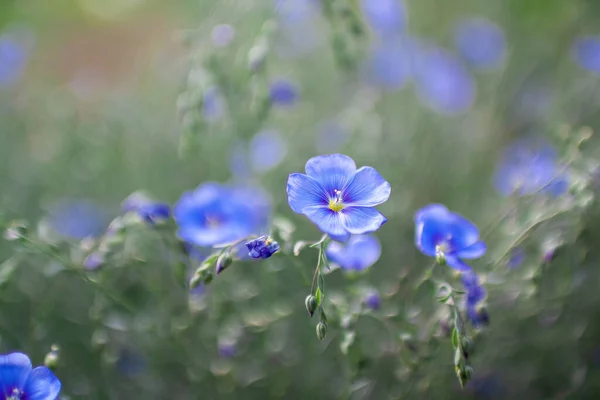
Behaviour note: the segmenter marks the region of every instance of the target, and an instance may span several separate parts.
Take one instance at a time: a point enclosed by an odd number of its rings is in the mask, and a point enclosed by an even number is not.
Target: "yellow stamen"
[[[342,195],[341,191],[337,190],[335,190],[336,197],[334,198],[329,199],[329,207],[332,211],[337,212],[338,212],[345,208],[345,206],[342,201]]]

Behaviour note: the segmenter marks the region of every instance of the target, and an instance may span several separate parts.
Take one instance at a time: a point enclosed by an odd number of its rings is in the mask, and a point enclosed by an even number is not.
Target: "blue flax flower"
[[[363,300],[363,301],[367,308],[371,309],[372,310],[378,310],[381,306],[381,298],[379,292],[375,290],[370,290],[365,296]]]
[[[412,66],[416,45],[415,41],[407,37],[400,39],[388,39],[374,45],[366,62],[365,71],[367,80],[372,84],[391,91],[404,88],[412,76]]]
[[[258,133],[253,137],[249,144],[249,156],[253,169],[258,172],[265,172],[279,165],[285,158],[287,151],[287,146],[286,142],[278,131],[274,130],[266,130]]]
[[[171,207],[167,204],[153,201],[142,192],[134,192],[123,201],[121,207],[124,212],[136,212],[140,218],[149,224],[153,225],[168,220],[171,216]]]
[[[264,235],[250,241],[245,244],[249,252],[249,255],[253,258],[260,258],[265,259],[271,257],[274,253],[278,251],[280,247],[279,244],[270,237],[265,235]]]
[[[401,34],[405,27],[406,23],[406,8],[402,0],[360,0],[361,10],[367,22],[373,31],[382,37]]]
[[[36,400],[56,400],[61,388],[61,383],[51,370],[44,366],[37,367],[33,369],[30,359],[27,355],[20,353],[12,353],[7,355],[0,355],[0,384],[3,395],[5,399]]]
[[[474,224],[459,214],[450,211],[444,206],[440,204],[431,204],[419,210],[415,215],[415,242],[420,251],[426,255],[434,257],[446,263],[451,267],[462,272],[470,271],[471,267],[464,262],[462,258],[472,259],[481,257],[486,251],[486,245],[480,238],[479,230]]]
[[[474,326],[479,326],[488,322],[488,318],[486,313],[479,309],[479,304],[485,299],[486,295],[485,288],[481,284],[478,275],[470,271],[463,274],[461,278],[466,293],[465,298],[465,305],[468,318]]]
[[[75,239],[82,239],[90,236],[95,237],[101,235],[107,222],[107,214],[92,201],[81,199],[64,199],[53,206],[49,213],[49,221],[50,225],[56,232],[65,237]]]
[[[375,237],[366,235],[360,235],[356,236],[352,236],[345,246],[337,242],[331,242],[326,249],[326,254],[329,260],[343,269],[353,271],[361,271],[371,266],[379,259],[381,252],[381,247],[379,242]]]
[[[9,86],[15,83],[21,76],[27,62],[28,56],[28,50],[26,46],[15,38],[13,34],[7,33],[0,36],[0,88]]]
[[[299,95],[299,89],[297,85],[291,81],[286,79],[277,79],[272,82],[269,87],[269,93],[271,101],[273,104],[281,106],[290,106],[294,104],[298,99]]]
[[[484,18],[469,18],[459,22],[455,31],[455,42],[458,50],[465,60],[474,67],[479,69],[488,70],[500,67],[504,62],[506,55],[506,40],[503,30],[496,24]]]
[[[366,166],[357,170],[355,163],[350,157],[340,154],[334,154],[314,157],[308,160],[305,166],[306,174],[296,173],[290,174],[287,183],[288,203],[294,212],[305,215],[323,231],[335,240],[345,241],[353,234],[357,235],[374,232],[388,220],[378,211],[374,207],[388,200],[391,192],[391,187],[374,168]]]
[[[579,67],[593,73],[600,74],[600,36],[583,36],[576,39],[572,47],[572,56]]]
[[[538,142],[528,139],[522,139],[517,141],[505,150],[496,171],[494,182],[496,188],[502,195],[507,196],[514,194],[521,196],[529,195],[539,191],[558,197],[566,192],[569,187],[568,175],[557,162],[557,154],[554,148],[542,142]]]
[[[195,190],[184,193],[175,205],[173,211],[175,220],[178,225],[178,235],[182,240],[198,246],[215,246],[228,244],[258,233],[266,228],[270,207],[270,203],[267,196],[262,190],[243,187],[232,187],[210,182],[198,186]]]

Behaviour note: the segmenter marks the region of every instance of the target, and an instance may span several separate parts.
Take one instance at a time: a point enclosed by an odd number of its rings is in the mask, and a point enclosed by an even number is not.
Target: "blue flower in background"
[[[108,221],[107,214],[100,209],[94,202],[86,200],[76,199],[64,199],[50,209],[48,218],[51,228],[62,236],[73,239],[82,239],[90,236],[95,237],[102,234]]]
[[[103,253],[99,252],[93,252],[86,257],[83,262],[83,266],[87,269],[90,270],[94,270],[98,268],[104,264],[105,262],[105,257]]]
[[[367,308],[371,309],[372,310],[378,310],[381,306],[381,298],[379,292],[375,290],[370,290],[365,296],[363,300],[363,301]]]
[[[506,55],[506,39],[503,30],[496,24],[484,18],[472,18],[462,20],[457,24],[455,32],[455,43],[458,50],[464,59],[475,68],[486,69],[492,69],[500,67],[504,62]]]
[[[323,231],[337,241],[347,241],[351,234],[357,235],[374,232],[378,229],[388,220],[378,211],[374,207],[388,200],[391,192],[391,187],[373,167],[363,167],[357,170],[355,163],[350,157],[340,154],[332,154],[314,157],[308,160],[305,166],[306,174],[296,173],[290,174],[287,183],[288,203],[294,212],[305,215]]]
[[[20,353],[13,353],[0,356],[0,384],[4,398],[9,399],[34,400],[56,400],[61,388],[61,383],[51,370],[44,366],[37,367],[33,369],[30,359],[27,355]]]
[[[404,87],[412,77],[412,65],[416,47],[414,43],[408,39],[404,38],[396,40],[385,40],[374,45],[366,62],[366,74],[367,81],[374,85],[379,86],[388,90],[398,90]]]
[[[237,353],[237,348],[235,343],[228,341],[221,341],[223,342],[219,342],[218,347],[219,354],[222,358],[226,358],[227,359],[235,357]]]
[[[278,31],[276,49],[278,55],[286,57],[292,57],[301,56],[310,52],[316,48],[323,40],[323,36],[316,25],[319,14],[319,2],[314,0],[276,0],[276,13],[278,21]]]
[[[486,292],[484,287],[480,283],[479,276],[471,271],[469,271],[462,274],[461,279],[466,292],[465,297],[465,305],[467,313],[467,316],[474,326],[479,326],[488,322],[487,314],[483,312],[479,309],[479,304],[486,298]]]
[[[266,227],[270,211],[270,202],[267,195],[263,191],[256,188],[238,187],[232,187],[210,182],[201,185],[193,191],[185,192],[175,205],[173,210],[174,218],[178,225],[178,236],[183,240],[198,246],[214,246],[228,244],[245,238],[263,231]]]
[[[345,245],[337,242],[331,242],[326,249],[326,254],[329,260],[333,263],[340,266],[342,269],[352,271],[361,271],[373,265],[379,259],[381,252],[381,247],[379,242],[376,237],[365,235],[358,235],[351,237]]]
[[[479,230],[474,224],[459,214],[450,211],[444,206],[440,204],[431,204],[419,210],[415,215],[415,243],[419,250],[426,255],[436,257],[440,262],[444,262],[456,270],[464,272],[470,271],[471,267],[463,262],[461,258],[472,259],[481,257],[486,251],[486,245],[480,238]]]
[[[265,235],[250,241],[245,244],[249,252],[249,255],[253,258],[260,258],[265,259],[270,257],[276,252],[280,249],[279,244],[270,237]]]
[[[414,70],[415,88],[418,96],[424,104],[439,113],[449,115],[459,114],[468,110],[474,102],[476,91],[476,84],[472,77],[460,61],[452,54],[437,48],[421,49],[416,56]]]
[[[338,123],[334,121],[327,121],[320,124],[317,130],[315,141],[316,141],[316,149],[321,153],[330,153],[338,151],[347,143],[350,137],[350,133]]]
[[[509,259],[507,263],[507,266],[512,269],[516,269],[517,268],[522,264],[526,257],[526,253],[524,249],[521,247],[515,247],[511,252]]]
[[[402,0],[361,0],[360,3],[362,12],[368,24],[374,32],[383,37],[387,36],[400,34],[404,30],[406,23],[406,8]]]
[[[252,166],[255,171],[260,172],[265,172],[275,167],[281,163],[287,154],[287,145],[285,141],[277,131],[273,130],[266,130],[256,134],[250,142],[249,149]]]
[[[217,87],[214,86],[207,89],[204,93],[203,97],[202,110],[202,114],[205,120],[211,122],[217,121],[222,118],[225,112],[225,101],[220,91]]]
[[[272,81],[269,87],[269,95],[272,103],[279,106],[290,106],[295,104],[299,97],[299,89],[297,85],[291,81],[286,79],[279,79]]]
[[[249,163],[247,149],[243,141],[237,141],[230,147],[229,166],[230,170],[235,179],[242,181],[250,180],[252,176],[252,170]]]
[[[227,46],[231,43],[235,36],[235,29],[231,25],[225,24],[221,24],[214,27],[211,32],[211,37],[214,45],[218,47],[223,47]]]
[[[555,197],[559,196],[567,192],[569,188],[569,182],[568,173],[557,163],[557,154],[554,148],[543,142],[537,142],[530,139],[522,139],[515,142],[504,151],[495,173],[494,182],[495,187],[502,195],[507,196],[515,194],[522,196],[529,195],[541,191]]]
[[[583,36],[576,39],[572,47],[572,55],[575,61],[579,66],[581,68],[594,73],[600,73],[600,35],[594,36]]]
[[[152,225],[166,221],[171,217],[171,206],[165,203],[156,202],[152,200],[142,192],[134,192],[123,201],[121,207],[124,212],[136,212],[141,219]]]
[[[0,87],[8,87],[17,81],[20,77],[26,65],[29,56],[27,47],[20,41],[16,38],[14,34],[7,33],[0,36]]]

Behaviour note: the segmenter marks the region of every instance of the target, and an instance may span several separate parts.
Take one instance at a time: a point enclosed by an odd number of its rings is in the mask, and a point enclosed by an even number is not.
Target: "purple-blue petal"
[[[457,256],[461,258],[471,259],[478,258],[484,255],[487,249],[486,245],[483,241],[479,241],[467,247],[456,252]]]
[[[403,0],[361,0],[361,10],[364,15],[366,20],[373,31],[383,37],[387,36],[400,34],[403,31],[406,24],[406,12]]]
[[[339,213],[335,212],[324,206],[305,207],[303,212],[312,222],[316,224],[323,233],[326,233],[333,237],[345,237],[350,233],[344,228],[343,221],[343,216]]]
[[[600,73],[600,36],[583,36],[576,39],[572,48],[572,54],[575,61],[579,66],[581,68],[594,73]]]
[[[353,179],[344,192],[343,200],[345,204],[351,206],[370,207],[378,205],[388,200],[391,193],[391,186],[374,168],[366,166],[358,169]]]
[[[468,272],[472,270],[472,268],[458,257],[454,255],[446,255],[445,257],[447,265],[456,270],[462,272]]]
[[[460,21],[457,25],[455,33],[455,42],[459,52],[473,67],[483,69],[492,69],[501,66],[505,58],[506,52],[506,41],[504,33],[498,25],[484,18],[468,18]]]
[[[0,385],[3,393],[8,399],[12,394],[14,389],[22,390],[32,369],[32,365],[28,356],[22,353],[12,353],[10,354],[0,356]]]
[[[287,152],[287,146],[285,141],[277,131],[271,130],[268,130],[257,133],[250,142],[249,148],[250,150],[250,160],[255,171],[260,172],[265,172],[279,165],[285,157]]]
[[[345,230],[354,235],[358,235],[375,232],[388,220],[379,211],[371,207],[349,207],[342,210],[343,218],[342,220]]]
[[[308,160],[305,166],[306,174],[321,184],[329,196],[335,196],[334,190],[343,190],[352,180],[356,171],[356,165],[353,159],[348,156],[341,154],[331,154],[329,155],[323,155],[314,157]]]
[[[61,383],[51,370],[46,367],[42,366],[32,370],[23,388],[24,395],[21,400],[55,400],[60,392],[61,388]]]
[[[331,242],[326,249],[326,254],[329,260],[333,263],[339,265],[342,269],[358,271],[363,270],[371,266],[379,259],[381,252],[381,246],[378,240],[374,236],[359,235],[357,236],[352,236],[345,245],[335,242]]]
[[[320,205],[325,207],[328,203],[328,197],[321,185],[314,179],[307,175],[299,173],[294,173],[289,175],[287,183],[287,188],[288,202],[293,211],[297,213],[303,213],[304,208]]]

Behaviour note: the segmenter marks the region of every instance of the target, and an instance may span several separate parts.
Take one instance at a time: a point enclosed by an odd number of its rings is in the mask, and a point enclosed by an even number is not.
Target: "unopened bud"
[[[318,339],[323,341],[326,336],[327,330],[327,326],[323,322],[319,322],[316,327],[316,331]]]
[[[311,318],[317,308],[318,304],[316,297],[312,295],[308,295],[305,300],[305,306]]]
[[[44,363],[45,366],[54,371],[57,367],[59,362],[59,347],[55,345],[53,345],[50,352],[45,356]]]
[[[194,274],[189,283],[190,290],[196,289],[204,283],[204,279],[202,275],[200,274]]]
[[[216,267],[216,274],[219,274],[233,263],[233,259],[231,255],[227,252],[221,255],[217,260]]]
[[[463,352],[464,357],[467,359],[472,352],[473,348],[473,341],[469,338],[465,336],[461,336],[461,345]]]

